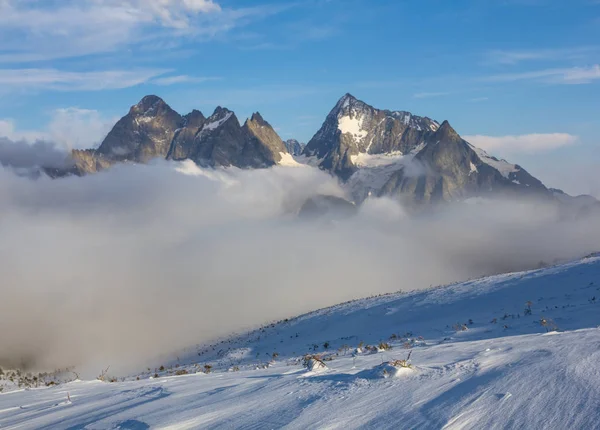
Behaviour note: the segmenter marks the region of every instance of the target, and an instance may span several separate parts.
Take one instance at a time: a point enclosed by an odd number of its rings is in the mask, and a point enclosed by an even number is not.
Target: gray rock
[[[304,154],[308,156],[315,156],[321,160],[321,167],[334,173],[344,179],[348,179],[355,171],[356,167],[351,160],[351,156],[361,153],[372,154],[378,154],[394,152],[409,153],[438,129],[439,124],[429,118],[416,116],[408,112],[400,111],[379,110],[357,99],[350,94],[346,94],[339,101],[327,117],[321,128],[305,147]]]
[[[272,166],[281,160],[281,153],[288,153],[285,145],[269,123],[257,112],[241,126],[234,113],[225,108],[218,107],[208,119],[197,109],[182,117],[157,96],[146,96],[136,105],[132,107],[127,115],[120,119],[97,149],[72,152],[71,157],[75,167],[59,171],[51,170],[54,176],[94,173],[121,162],[145,163],[154,158],[165,158],[171,160],[183,160],[190,159],[202,166],[233,166],[241,168],[262,168]]]
[[[302,205],[298,214],[299,217],[305,219],[310,219],[325,218],[329,220],[347,218],[354,215],[359,211],[356,205],[340,197],[328,195],[317,195],[307,199]]]
[[[471,197],[493,194],[535,194],[546,198],[551,195],[545,186],[521,167],[492,157],[463,140],[446,120],[441,124],[429,118],[416,116],[404,111],[378,110],[346,93],[334,107],[321,128],[305,148],[304,154],[318,158],[320,167],[338,176],[352,185],[353,196],[358,203],[369,195],[390,196],[414,203],[426,203],[461,200]],[[402,162],[389,161],[398,165],[388,168],[380,165],[375,168],[355,165],[352,157],[360,154],[379,155],[404,155]],[[362,171],[370,169],[372,173],[366,174]],[[376,186],[365,181],[377,182]]]
[[[174,160],[184,160],[189,158],[194,148],[194,143],[196,135],[206,122],[206,119],[202,113],[196,109],[183,117],[182,123],[175,133],[168,152],[166,158]]]
[[[241,167],[267,167],[273,165],[282,160],[282,154],[289,152],[280,138],[269,123],[265,121],[259,112],[253,114],[251,118],[247,120],[243,127],[243,131],[246,139],[244,146],[243,156],[240,162]]]
[[[284,142],[284,144],[288,153],[295,156],[298,156],[302,154],[306,145],[302,143],[295,139],[290,139]]]
[[[241,168],[262,168],[272,166],[281,160],[281,153],[286,153],[287,151],[281,139],[268,122],[264,120],[260,114],[256,113],[241,126],[234,113],[224,108],[219,107],[206,121],[195,137],[192,150],[186,155],[199,165],[210,166],[233,166]]]
[[[180,127],[183,118],[166,104],[162,99],[156,96],[146,96],[137,104],[132,107],[127,115],[120,119],[107,136],[97,150],[96,153],[107,159],[115,161],[131,161],[144,163],[156,157],[165,158],[168,152],[176,130]]]

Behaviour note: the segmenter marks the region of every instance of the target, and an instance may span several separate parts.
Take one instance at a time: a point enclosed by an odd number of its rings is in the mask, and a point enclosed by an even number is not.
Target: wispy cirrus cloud
[[[480,80],[486,82],[505,82],[528,81],[538,82],[550,84],[588,84],[600,79],[600,65],[596,64],[588,67],[554,68],[514,73],[509,73],[493,75],[481,78]]]
[[[30,69],[0,69],[0,88],[4,87],[23,90],[40,89],[45,89],[65,91],[91,91],[127,88],[147,82],[152,79],[166,74],[170,70],[160,69],[116,70],[94,71],[76,72],[45,68],[32,68]]]
[[[489,51],[484,54],[484,62],[487,64],[516,65],[523,62],[551,60],[549,61],[562,61],[583,60],[588,59],[592,55],[600,52],[600,47],[594,46],[587,46],[583,47],[578,47],[554,49],[511,50],[493,50]]]
[[[412,97],[416,99],[421,99],[432,98],[443,97],[448,96],[452,94],[451,92],[421,92],[417,93],[414,93]]]
[[[183,75],[168,76],[173,71],[166,69],[147,69],[89,71],[77,72],[46,68],[32,68],[30,69],[0,69],[0,88],[6,92],[13,90],[43,90],[66,91],[96,91],[128,88],[142,84],[151,84],[165,86],[187,83],[199,83],[221,79],[217,77],[206,77]]]
[[[23,63],[107,53],[131,48],[145,43],[155,45],[158,40],[178,41],[183,38],[209,39],[255,20],[281,11],[284,7],[280,5],[268,5],[237,8],[222,7],[214,0],[58,0],[39,1],[0,0],[0,63]]]
[[[174,75],[176,76],[171,76],[155,78],[151,82],[157,85],[166,86],[179,84],[190,83],[200,83],[209,81],[213,81],[223,79],[219,77],[203,77],[184,75]]]
[[[576,144],[579,140],[578,136],[565,133],[551,133],[547,134],[537,133],[532,134],[499,136],[473,135],[464,137],[468,142],[481,149],[504,156],[519,154],[531,154],[550,151],[564,147]]]

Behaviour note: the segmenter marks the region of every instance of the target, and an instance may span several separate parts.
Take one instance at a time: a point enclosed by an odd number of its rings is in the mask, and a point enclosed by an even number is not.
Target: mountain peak
[[[445,120],[438,129],[435,134],[438,141],[445,141],[449,140],[452,141],[460,138],[459,134],[455,131],[447,120]]]
[[[253,113],[250,119],[251,122],[255,122],[259,124],[260,125],[266,125],[267,123],[259,112],[254,112],[256,113]]]
[[[186,115],[186,117],[192,117],[201,115],[203,116],[202,112],[196,109],[193,109],[191,112]]]
[[[132,113],[143,114],[154,112],[158,106],[166,105],[163,99],[155,95],[148,95],[143,97],[139,103],[132,107],[131,111]]]
[[[284,142],[284,144],[288,152],[292,155],[301,155],[306,145],[302,143],[301,143],[296,139],[289,139]]]
[[[350,93],[346,93],[340,100],[340,101],[344,101],[348,100],[353,101],[359,100],[351,94]]]
[[[359,100],[349,93],[347,93],[341,98],[340,98],[335,107],[332,112],[338,113],[355,104],[360,102]]]
[[[206,119],[200,110],[193,109],[190,113],[186,114],[183,118],[184,120],[182,125],[185,127],[194,127],[198,128],[202,126],[202,125]]]
[[[230,115],[234,113],[233,112],[226,108],[219,106],[214,110],[214,111],[212,115],[208,118],[211,119],[217,119],[222,118],[228,116],[232,116]]]

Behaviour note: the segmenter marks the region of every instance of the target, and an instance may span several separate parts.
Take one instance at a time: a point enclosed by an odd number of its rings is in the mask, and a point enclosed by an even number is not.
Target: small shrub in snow
[[[540,326],[545,327],[547,332],[555,331],[559,330],[557,325],[552,319],[546,318],[542,318],[540,321]]]
[[[303,359],[303,366],[309,370],[310,371],[315,371],[320,370],[327,369],[327,367],[321,356],[317,355],[306,355]]]
[[[468,328],[466,324],[456,323],[453,327],[456,332],[463,331],[468,331]]]
[[[338,352],[342,353],[342,351],[344,355],[346,355],[350,349],[350,346],[346,344],[343,344],[338,350]]]
[[[378,346],[378,350],[381,351],[387,351],[392,349],[392,348],[388,343],[380,342]]]
[[[208,374],[211,373],[212,367],[212,366],[207,364],[207,365],[204,366],[204,373]]]
[[[177,370],[175,374],[177,376],[187,375],[188,373],[188,371],[184,369],[180,369],[182,370]]]
[[[364,351],[368,353],[375,353],[379,352],[378,348],[375,346],[367,345],[364,347]]]
[[[411,365],[410,360],[412,353],[412,351],[410,351],[406,359],[402,360],[395,360],[390,362],[391,365],[395,367],[404,368],[412,368],[412,363]]]
[[[110,368],[110,366],[107,367],[107,368],[103,370],[99,376],[98,375],[97,380],[104,382],[107,380],[107,375],[108,371]]]

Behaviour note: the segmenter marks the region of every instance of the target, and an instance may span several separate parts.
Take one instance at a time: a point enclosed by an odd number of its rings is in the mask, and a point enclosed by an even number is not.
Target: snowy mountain
[[[385,196],[401,200],[410,208],[440,202],[464,201],[473,197],[506,195],[553,199],[565,205],[583,206],[596,210],[599,206],[584,199],[572,200],[565,195],[548,190],[541,182],[519,166],[494,157],[463,140],[446,120],[442,123],[403,111],[379,110],[346,93],[336,104],[319,130],[305,147],[296,140],[282,141],[271,125],[257,112],[241,126],[233,111],[218,106],[208,119],[199,111],[195,110],[184,116],[179,115],[157,96],[146,96],[118,121],[98,149],[72,151],[73,167],[44,170],[52,177],[74,174],[81,175],[99,171],[121,162],[145,163],[154,158],[182,161],[188,159],[203,167],[235,166],[241,168],[265,168],[276,165],[295,166],[302,164],[319,167],[338,177],[354,203],[360,204],[369,196]]]
[[[380,110],[374,108],[346,93],[339,101],[327,117],[321,128],[309,142],[304,151],[305,156],[314,156],[321,160],[321,166],[347,180],[355,171],[355,166],[351,158],[360,154],[376,154],[396,152],[408,153],[422,143],[424,139],[439,128],[439,124],[431,119],[414,116],[408,112]]]
[[[599,419],[600,377],[598,369],[600,334],[600,257],[591,256],[583,260],[546,269],[490,277],[422,291],[385,295],[351,302],[268,325],[251,332],[193,348],[169,362],[155,363],[157,367],[117,382],[79,381],[0,394],[0,425],[4,428],[92,428],[96,429],[169,428],[364,428],[383,429],[416,428],[478,429],[487,428],[520,428],[535,429],[596,428]]]
[[[519,166],[494,158],[463,140],[446,120],[441,124],[429,118],[416,116],[408,112],[381,110],[372,107],[346,93],[339,101],[327,117],[321,128],[306,146],[304,155],[318,159],[320,167],[337,175],[349,184],[354,200],[360,203],[367,195],[390,196],[420,202],[454,201],[482,195],[495,194],[535,194],[547,197],[552,195],[543,184]]]
[[[157,96],[146,96],[136,105],[132,107],[127,115],[120,119],[97,150],[73,151],[72,156],[76,167],[64,173],[84,174],[96,172],[119,162],[128,162],[145,163],[154,158],[163,158],[175,160],[183,160],[190,159],[203,166],[234,166],[242,168],[264,168],[278,163],[287,150],[281,139],[266,120],[257,112],[241,126],[234,112],[219,106],[208,119],[200,111],[195,110],[184,116],[179,115]]]

